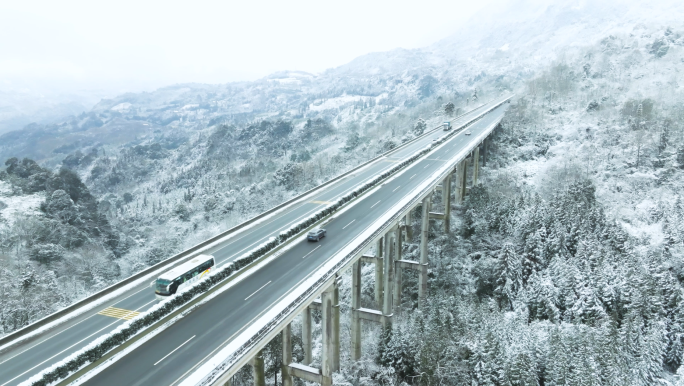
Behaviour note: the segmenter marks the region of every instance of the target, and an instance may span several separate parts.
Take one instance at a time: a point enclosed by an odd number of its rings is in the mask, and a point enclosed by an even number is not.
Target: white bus
[[[189,261],[182,264],[163,274],[154,282],[155,296],[159,301],[175,293],[179,290],[187,287],[200,280],[201,277],[211,271],[215,265],[214,257],[210,255],[198,255]]]

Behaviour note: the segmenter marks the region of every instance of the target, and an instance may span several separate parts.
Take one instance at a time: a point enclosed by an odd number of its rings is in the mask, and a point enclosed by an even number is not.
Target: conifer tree
[[[499,264],[496,293],[500,296],[503,301],[507,302],[511,309],[513,308],[513,300],[522,285],[522,273],[523,275],[521,260],[519,256],[515,251],[515,247],[511,244],[507,242],[498,253]]]
[[[384,366],[392,367],[397,377],[402,381],[408,381],[410,376],[414,375],[416,371],[417,365],[415,361],[415,354],[408,338],[408,334],[400,328],[395,328],[383,351],[381,362]]]

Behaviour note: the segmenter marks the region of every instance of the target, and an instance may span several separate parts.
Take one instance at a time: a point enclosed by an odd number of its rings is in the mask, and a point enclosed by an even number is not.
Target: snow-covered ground
[[[344,95],[339,97],[321,100],[316,100],[308,106],[311,111],[323,111],[327,110],[336,109],[342,106],[349,104],[353,102],[363,101],[365,102],[372,97],[365,97],[357,95]]]
[[[37,152],[50,167],[60,165],[65,157],[96,150],[97,157],[73,166],[98,198],[98,208],[111,220],[127,249],[121,258],[101,264],[126,274],[280,202],[408,138],[419,117],[431,128],[442,123],[445,102],[453,101],[461,110],[472,106],[476,91],[482,101],[511,89],[518,91],[520,120],[511,119],[511,130],[481,175],[490,187],[499,185],[504,192],[489,192],[498,199],[526,192],[547,205],[561,189],[579,180],[591,182],[603,214],[623,231],[634,249],[610,272],[585,271],[573,261],[554,261],[553,271],[530,279],[535,288],[559,302],[573,297],[566,290],[573,287],[582,299],[565,311],[571,316],[593,298],[614,304],[605,294],[617,291],[617,298],[640,289],[626,285],[623,274],[651,279],[652,267],[668,267],[652,277],[664,277],[679,270],[677,259],[649,260],[654,256],[681,256],[682,219],[678,216],[683,183],[679,153],[684,157],[682,122],[684,115],[684,31],[682,2],[560,2],[516,1],[494,5],[462,26],[462,31],[428,48],[370,54],[320,74],[285,72],[254,82],[225,85],[178,85],[143,94],[130,94],[102,101],[92,111],[4,141],[0,150],[9,157],[24,149]],[[454,358],[465,352],[487,364],[514,363],[515,355],[535,352],[505,337],[496,342],[512,345],[495,362],[487,360],[485,329],[497,337],[505,335],[498,327],[511,326],[524,319],[523,311],[497,313],[505,304],[498,295],[444,306],[454,313],[485,315],[480,328],[462,327],[476,338],[453,350]],[[495,269],[483,263],[500,252],[457,235],[455,245],[432,250],[445,264],[439,268],[450,273],[455,294],[479,294],[498,283],[479,283],[468,273]],[[584,349],[609,332],[568,319],[561,323],[545,321],[521,325],[512,334],[527,342],[546,342],[546,332],[552,330],[572,345],[582,341]],[[6,231],[22,214],[39,215],[40,195],[12,195],[8,184],[0,182],[0,217]],[[364,374],[366,384],[395,382],[397,374],[383,368]],[[12,231],[2,240],[14,262],[28,262],[27,251],[16,252]],[[288,169],[291,185],[275,184],[274,175]],[[292,123],[291,134],[275,134],[280,127],[277,121]],[[620,271],[633,257],[644,270]],[[465,250],[479,261],[452,258]],[[69,267],[52,266],[63,281]],[[639,332],[653,340],[657,332],[643,327]],[[600,286],[580,280],[598,277],[606,282]],[[453,220],[460,230],[469,220],[466,216]],[[501,246],[497,235],[482,244]],[[308,121],[323,123],[306,133]],[[463,361],[453,367],[476,369]],[[662,284],[676,294],[682,288]],[[546,241],[545,229],[534,236]],[[470,324],[455,315],[454,323]],[[566,276],[578,281],[570,283],[559,279]],[[677,300],[668,299],[662,304],[676,304]],[[403,344],[397,335],[395,349]],[[448,341],[443,335],[429,338]],[[151,130],[143,133],[141,123]],[[448,384],[453,378],[439,378]]]
[[[38,193],[27,195],[13,195],[12,189],[11,185],[3,181],[0,181],[0,227],[12,227],[15,221],[20,218],[25,218],[40,215],[40,204],[45,198],[44,194]]]

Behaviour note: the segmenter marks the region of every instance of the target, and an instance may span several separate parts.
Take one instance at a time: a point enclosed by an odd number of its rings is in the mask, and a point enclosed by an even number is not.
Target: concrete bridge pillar
[[[460,187],[459,188],[459,203],[465,200],[467,184],[467,178],[468,160],[466,159],[459,164],[459,179],[458,177]]]
[[[335,351],[339,351],[339,337],[339,331],[334,327],[339,326],[339,320],[336,321],[334,308],[335,304],[335,290],[337,286],[335,282],[334,284],[323,292],[321,296],[321,307],[322,317],[321,330],[323,339],[321,361],[321,382],[322,386],[328,386],[332,385],[332,375],[335,370],[335,367],[339,365],[335,363],[335,357],[339,358],[339,354],[335,355]]]
[[[473,157],[473,187],[477,184],[479,172],[479,152],[480,148],[479,146],[475,148],[475,149]]]
[[[337,277],[330,286],[322,292],[320,301],[315,300],[305,309],[310,311],[304,313],[303,327],[308,325],[308,352],[305,347],[305,357],[309,358],[307,363],[292,363],[291,342],[291,333],[288,325],[283,332],[283,386],[292,386],[292,377],[297,377],[326,386],[332,386],[332,374],[339,369],[339,331],[339,290]],[[321,369],[308,366],[311,361],[311,341],[310,336],[311,316],[310,309],[316,309],[321,311],[322,319],[321,325],[322,341]]]
[[[402,279],[402,273],[401,269],[398,269],[396,262],[402,259],[401,253],[402,249],[402,228],[398,225],[395,230],[394,242],[395,249],[394,258],[392,264],[394,267],[394,275],[395,279],[393,289],[393,314],[400,314],[401,299]]]
[[[358,311],[361,307],[361,261],[356,261],[352,267],[352,297],[351,306],[352,310],[351,337],[351,358],[354,362],[360,360],[361,356],[361,321]]]
[[[389,260],[391,256],[393,238],[391,236],[392,232],[398,232],[393,228],[381,239],[384,244],[382,248],[376,248],[376,251],[385,250],[383,258],[376,255],[362,255],[360,259],[352,265],[352,270],[351,333],[351,357],[355,362],[361,358],[361,321],[364,320],[379,323],[385,325],[390,322],[391,314],[383,307],[387,306],[385,301],[389,301],[391,308],[392,296],[391,276],[387,270],[388,264],[393,271],[395,269]],[[378,267],[382,268],[382,274],[376,282],[376,291],[379,283],[381,288],[388,288],[387,294],[381,294],[380,299],[379,309],[362,308],[361,303],[361,291],[362,287],[361,276],[362,262],[369,263],[373,263]],[[390,277],[390,283],[384,279]]]
[[[252,365],[254,382],[254,386],[265,386],[265,374],[263,352],[259,351],[256,356],[252,360]]]
[[[402,252],[402,247],[403,229],[402,227],[397,225],[394,230],[394,245],[395,249],[394,256],[394,260],[401,260]]]
[[[443,182],[442,195],[442,199],[444,203],[445,208],[444,213],[443,225],[445,234],[450,232],[450,222],[451,200],[451,174],[449,174]]]
[[[424,198],[422,203],[421,245],[420,261],[419,282],[419,302],[420,306],[424,305],[427,292],[427,278],[428,256],[428,250],[429,216],[431,204],[431,199],[432,195],[430,194]]]
[[[484,167],[486,164],[486,159],[488,155],[488,149],[490,140],[488,136],[483,142],[482,147],[482,166]]]
[[[460,179],[462,174],[461,168],[462,164],[462,162],[460,162],[455,166],[454,170],[453,175],[455,179],[455,183],[456,183],[454,196],[456,204],[461,202],[461,195],[460,191],[461,185]]]
[[[303,365],[309,365],[312,361],[312,325],[311,308],[307,306],[302,313],[302,341],[304,356]]]
[[[283,347],[282,352],[283,354],[281,368],[281,373],[283,384],[283,386],[293,386],[293,379],[290,370],[289,366],[292,362],[292,352],[291,329],[291,324],[287,323],[289,324],[283,329],[282,334],[282,339]]]
[[[394,265],[391,259],[391,235],[394,231],[394,229],[390,229],[384,236],[384,242],[383,271],[384,269],[383,276],[383,300],[382,305],[383,323],[383,328],[391,324],[392,310],[392,300],[393,290],[392,286],[394,278]]]
[[[408,242],[413,241],[413,230],[411,225],[412,223],[412,210],[409,210],[406,215],[405,217],[406,233],[406,239]]]
[[[332,351],[332,371],[335,372],[340,370],[340,314],[339,291],[339,285],[338,280],[340,279],[336,277],[335,283],[333,284],[332,295],[332,306],[333,328]]]
[[[380,259],[376,259],[375,268],[375,301],[378,308],[381,308],[382,302],[383,286],[384,282],[383,275],[383,262],[382,258],[383,254],[383,238],[381,238],[377,241],[376,248],[376,256]]]

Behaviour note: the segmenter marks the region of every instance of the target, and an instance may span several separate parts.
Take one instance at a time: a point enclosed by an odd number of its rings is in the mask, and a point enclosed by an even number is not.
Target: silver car
[[[314,229],[308,233],[307,238],[308,241],[318,241],[326,235],[326,230],[324,229]]]

